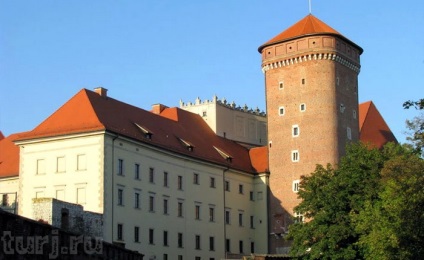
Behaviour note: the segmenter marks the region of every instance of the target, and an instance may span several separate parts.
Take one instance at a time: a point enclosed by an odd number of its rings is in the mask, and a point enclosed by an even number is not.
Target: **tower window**
[[[357,114],[356,110],[353,110],[353,118],[356,119],[357,118]]]
[[[340,112],[343,113],[344,113],[345,109],[345,105],[344,104],[340,104]]]
[[[302,82],[302,85],[306,84],[305,83],[305,79],[303,78],[301,82]]]
[[[298,162],[299,160],[299,151],[297,150],[293,150],[291,156],[293,162]]]
[[[285,114],[285,110],[284,107],[279,107],[279,115],[282,116]]]
[[[284,88],[284,86],[283,82],[279,82],[279,88],[280,90]]]
[[[300,132],[299,127],[298,125],[293,125],[292,128],[292,136],[295,137],[299,136]]]
[[[336,81],[337,86],[339,86],[340,82],[340,78],[338,77],[337,76]]]
[[[296,192],[296,194],[299,190],[300,180],[295,180],[294,182],[293,180],[292,188],[293,192]]]
[[[301,105],[300,103],[300,111],[302,112],[306,110],[306,104],[302,103]]]
[[[347,137],[350,141],[352,139],[351,128],[349,127],[347,127]]]

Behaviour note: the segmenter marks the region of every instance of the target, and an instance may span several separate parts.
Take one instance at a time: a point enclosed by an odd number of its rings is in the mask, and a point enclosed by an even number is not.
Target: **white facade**
[[[228,104],[225,99],[219,100],[215,95],[212,100],[201,101],[198,97],[192,104],[191,102],[185,103],[180,100],[180,108],[199,115],[207,122],[210,127],[217,135],[242,143],[255,146],[262,146],[267,144],[267,127],[266,114],[258,109],[249,109],[246,105],[242,107],[238,106],[233,102]]]
[[[19,141],[20,151],[19,214],[29,218],[33,218],[32,198],[53,198],[82,205],[86,211],[103,214],[104,241],[124,243],[126,248],[138,251],[146,255],[146,259],[165,259],[165,254],[170,260],[181,254],[186,260],[198,257],[202,259],[221,259],[233,254],[249,255],[253,246],[256,253],[267,253],[267,196],[268,174],[256,176],[160,149],[117,135],[105,132],[94,132],[85,134],[63,136],[31,140]],[[225,251],[229,243],[229,252]]]

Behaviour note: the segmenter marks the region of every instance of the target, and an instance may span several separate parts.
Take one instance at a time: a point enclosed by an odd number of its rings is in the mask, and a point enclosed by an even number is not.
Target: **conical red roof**
[[[346,40],[354,46],[356,46],[362,54],[362,48],[357,45],[346,38],[341,34],[337,31],[328,25],[311,14],[310,14],[305,17],[293,25],[264,44],[259,47],[258,50],[260,52],[266,47],[274,44],[279,43],[301,37],[306,36],[318,34],[329,34],[338,36]]]

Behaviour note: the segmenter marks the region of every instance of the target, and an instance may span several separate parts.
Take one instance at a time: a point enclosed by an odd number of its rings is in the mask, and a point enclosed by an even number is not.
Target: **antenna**
[[[311,14],[312,13],[312,9],[311,0],[309,0],[309,13]]]

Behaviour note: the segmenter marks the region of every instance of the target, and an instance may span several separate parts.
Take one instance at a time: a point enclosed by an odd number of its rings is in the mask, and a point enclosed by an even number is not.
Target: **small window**
[[[350,141],[352,138],[351,128],[349,127],[347,127],[347,137]]]
[[[279,107],[279,115],[282,116],[285,114],[285,110],[284,107]]]
[[[86,155],[84,154],[79,154],[81,155],[77,155],[77,170],[80,171],[86,170]]]
[[[294,219],[295,223],[303,223],[304,221],[304,216],[298,212],[295,212],[294,215]]]
[[[293,150],[292,153],[292,161],[294,162],[298,162],[299,160],[299,151],[297,150]]]
[[[163,245],[165,246],[169,246],[168,239],[168,231],[163,231]]]
[[[243,188],[244,188],[242,184],[239,184],[239,194],[243,194]]]
[[[168,215],[168,199],[164,199],[163,202],[163,214]]]
[[[134,228],[134,242],[136,242],[136,243],[140,242],[139,237],[139,228],[140,227],[136,226]]]
[[[337,76],[336,81],[337,86],[339,86],[340,82],[340,78],[338,77]]]
[[[123,175],[124,173],[123,159],[118,159],[118,175]]]
[[[178,190],[182,190],[183,188],[183,177],[182,176],[178,176],[178,180],[177,185]]]
[[[8,206],[8,194],[3,194],[2,197],[2,201],[1,205],[4,207]]]
[[[118,224],[117,227],[117,239],[121,241],[123,241],[123,224]]]
[[[306,110],[306,105],[307,104],[303,103],[301,104],[300,105],[300,111],[303,112]]]
[[[296,194],[299,190],[300,180],[295,180],[294,182],[293,180],[292,188],[293,192],[296,192]]]
[[[226,252],[230,252],[231,248],[230,247],[230,239],[226,239],[225,248]]]
[[[340,112],[343,113],[344,113],[345,109],[345,105],[344,104],[340,104]]]
[[[178,233],[178,247],[181,248],[183,247],[183,234],[182,233]]]
[[[137,164],[136,162],[135,166],[134,175],[135,175],[135,179],[138,180],[140,179],[140,164]]]
[[[239,242],[239,253],[242,254],[244,250],[243,242],[241,239]]]
[[[137,210],[138,209],[140,208],[140,194],[136,192],[134,195],[134,201],[135,199],[134,203],[135,201],[134,206]]]
[[[210,222],[214,222],[215,218],[215,214],[214,209],[215,208],[211,207],[209,209],[209,220]]]
[[[254,201],[254,192],[252,191],[250,191],[249,194],[250,201]]]
[[[356,110],[353,110],[353,118],[356,119],[357,119],[357,114]]]
[[[230,191],[230,182],[229,181],[225,181],[225,191]]]
[[[45,174],[46,172],[45,167],[46,169],[45,164],[46,166],[45,161],[44,159],[38,159],[37,162],[37,174]]]
[[[150,167],[149,170],[149,181],[150,183],[154,183],[154,168]]]
[[[149,210],[150,212],[154,212],[154,196],[149,196]]]
[[[284,86],[283,82],[279,82],[279,88],[280,90],[284,88]]]
[[[206,117],[207,115],[207,111],[203,111],[202,114],[203,117]]]
[[[216,186],[215,179],[216,178],[212,177],[210,179],[210,186],[211,188],[215,188]]]
[[[254,216],[250,216],[250,228],[253,229],[254,229]]]
[[[168,187],[168,172],[164,172],[163,175],[163,183],[164,187]]]
[[[183,217],[183,203],[182,202],[178,202],[178,217]]]
[[[124,205],[123,190],[124,189],[118,189],[118,205],[122,205],[120,206]]]
[[[293,125],[292,128],[292,136],[295,137],[299,136],[300,132],[299,127],[298,125]]]
[[[154,244],[154,229],[149,229],[149,244]]]
[[[195,205],[195,218],[196,220],[200,220],[200,205]]]
[[[66,170],[66,166],[65,157],[57,157],[57,167],[56,172],[59,173],[64,173]]]
[[[303,86],[305,84],[306,80],[303,78],[301,81]]]
[[[242,227],[243,225],[243,213],[239,213],[239,220],[238,218],[239,222],[239,226]]]
[[[215,249],[215,242],[214,244],[215,240],[214,237],[209,237],[209,249],[210,251],[214,251]]]
[[[225,212],[225,222],[226,224],[230,224],[230,212],[231,211],[227,210]]]
[[[195,235],[195,248],[196,250],[200,250],[201,248],[200,241],[201,243],[200,239],[200,235]],[[200,257],[199,258],[200,260]]]
[[[193,183],[197,185],[199,184],[199,174],[198,173],[194,173],[193,176]]]

